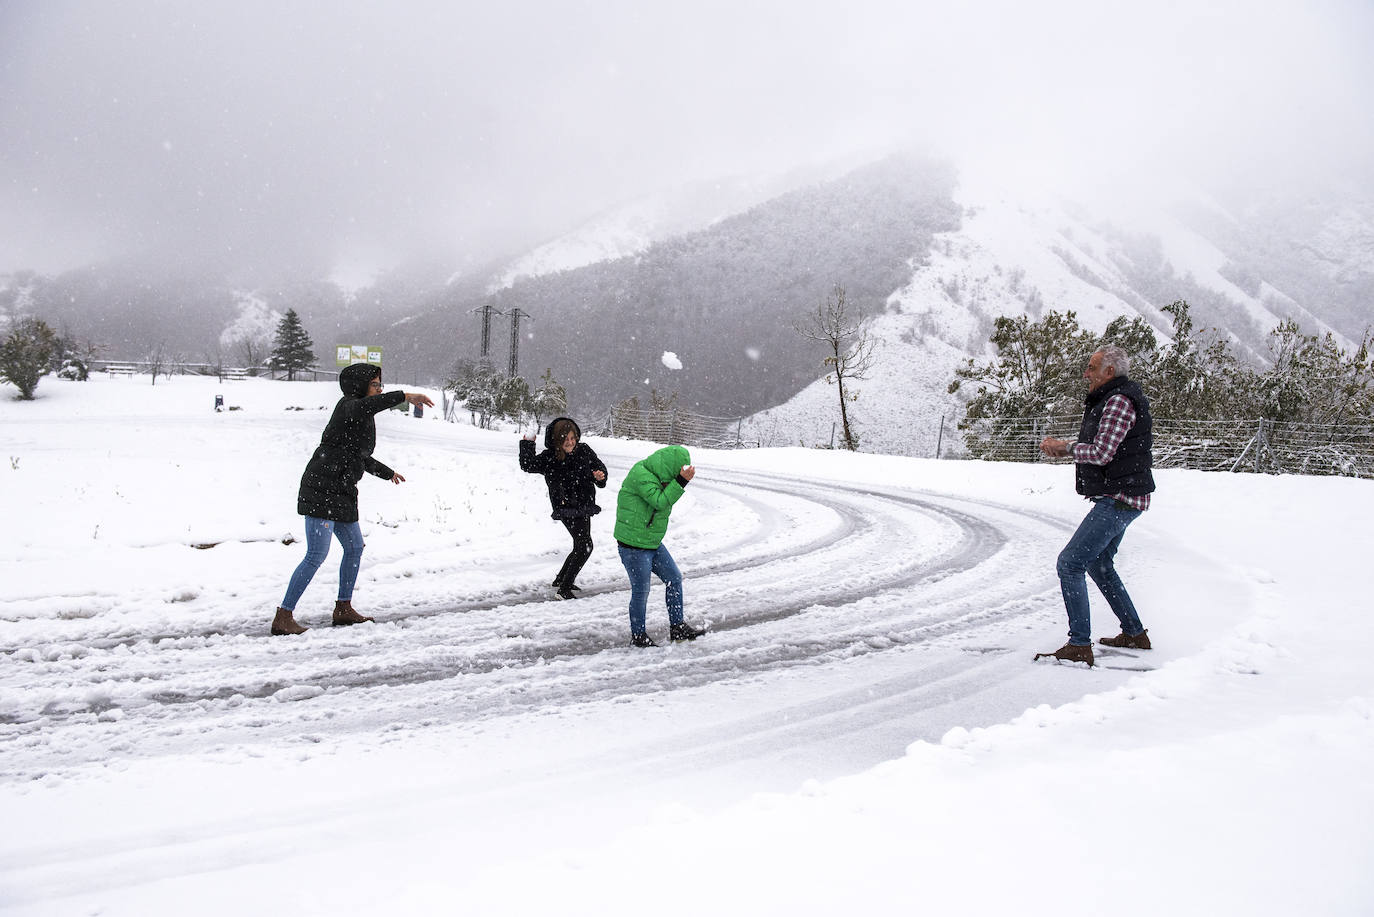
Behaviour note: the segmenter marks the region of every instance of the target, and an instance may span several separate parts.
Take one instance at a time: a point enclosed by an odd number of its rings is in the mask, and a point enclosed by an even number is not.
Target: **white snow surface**
[[[304,548],[295,485],[338,393],[331,384],[137,377],[73,383],[44,378],[30,404],[0,385],[0,497],[7,520],[0,565],[0,912],[28,915],[457,914],[1368,914],[1374,911],[1374,676],[1366,584],[1374,490],[1369,481],[1160,471],[1154,507],[1128,530],[1118,561],[1156,648],[1099,655],[1097,668],[1030,659],[1066,639],[1054,558],[1085,511],[1065,464],[1003,465],[800,449],[692,450],[698,474],[675,510],[667,541],[686,577],[687,618],[710,629],[695,643],[669,644],[660,584],[649,599],[654,650],[627,646],[627,585],[611,536],[613,508],[597,516],[580,600],[555,602],[548,584],[568,545],[540,480],[517,469],[517,436],[391,412],[379,418],[377,455],[408,478],[399,487],[370,477],[360,484],[366,551],[354,604],[377,624],[330,629],[337,545],[297,609],[306,635],[270,638],[267,623]],[[611,472],[600,502],[609,509],[626,470],[657,444],[590,438]],[[1094,591],[1095,635],[1115,634],[1115,621]],[[240,410],[213,413],[214,394]]]

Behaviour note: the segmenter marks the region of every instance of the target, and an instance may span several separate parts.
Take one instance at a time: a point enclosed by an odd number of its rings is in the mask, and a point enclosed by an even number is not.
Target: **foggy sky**
[[[1361,0],[1157,2],[805,2],[602,0],[598,2],[277,2],[0,0],[0,268],[54,271],[109,257],[140,256],[162,263],[267,267],[320,277],[340,262],[379,266],[434,253],[461,263],[549,239],[607,208],[644,194],[703,179],[767,172],[862,152],[914,147],[1026,181],[1066,180],[1097,191],[1138,190],[1183,174],[1207,178],[1234,172],[1276,183],[1370,164],[1374,142],[1374,4]]]

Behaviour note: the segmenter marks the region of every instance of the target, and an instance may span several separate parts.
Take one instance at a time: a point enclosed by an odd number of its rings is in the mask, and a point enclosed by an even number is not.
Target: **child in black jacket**
[[[519,461],[522,471],[544,475],[548,489],[553,518],[563,523],[573,540],[573,546],[552,584],[561,600],[576,598],[576,577],[592,553],[591,517],[602,510],[597,504],[594,489],[606,487],[606,467],[589,446],[581,442],[581,430],[571,418],[561,417],[550,422],[545,433],[545,449],[536,455],[533,437],[522,437],[519,446]]]

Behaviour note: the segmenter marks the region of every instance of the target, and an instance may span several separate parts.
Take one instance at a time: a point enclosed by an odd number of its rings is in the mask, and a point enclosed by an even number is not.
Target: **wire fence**
[[[1320,424],[1279,422],[1263,419],[1204,421],[1153,418],[1153,455],[1155,467],[1237,472],[1374,477],[1374,424]],[[619,406],[585,425],[586,431],[596,435],[711,448],[758,448],[762,443],[746,436],[747,427],[743,418],[702,415],[679,409],[658,410]],[[1067,460],[1046,458],[1038,449],[1045,436],[1075,440],[1082,416],[1060,415],[1033,419],[1013,418],[987,418],[961,423],[963,445],[942,451],[946,457],[1021,462],[1062,462]]]
[[[112,376],[150,375],[155,371],[160,376],[184,375],[215,376],[225,380],[236,380],[254,377],[279,381],[287,378],[288,374],[286,370],[267,367],[232,367],[225,364],[218,364],[177,360],[153,361],[101,360],[87,361],[89,373],[103,372]],[[340,371],[336,368],[325,368],[317,366],[295,370],[294,375],[297,380],[327,380],[337,378]]]
[[[754,448],[760,446],[756,440],[746,440],[742,438],[743,419],[738,417],[719,417],[698,414],[679,409],[658,410],[637,408],[621,405],[587,424],[587,431],[603,436],[646,440],[667,444],[714,448]]]
[[[1374,477],[1374,424],[1325,424],[1293,423],[1259,419],[1198,421],[1155,418],[1153,422],[1154,467],[1223,471]],[[969,421],[962,425],[966,456],[997,461],[1055,461],[1041,455],[1038,445],[1045,436],[1074,440],[1082,417],[1068,415],[1033,419],[992,418]]]

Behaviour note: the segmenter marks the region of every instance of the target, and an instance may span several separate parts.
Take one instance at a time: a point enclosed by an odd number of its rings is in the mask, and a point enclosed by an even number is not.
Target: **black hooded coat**
[[[297,510],[300,514],[345,523],[358,522],[357,484],[365,471],[388,481],[395,475],[394,471],[372,457],[376,436],[374,415],[405,402],[405,393],[399,390],[368,396],[370,382],[381,374],[376,365],[357,363],[346,368],[339,374],[339,385],[343,393],[301,478]]]
[[[599,469],[605,476],[607,469],[591,447],[581,441],[581,428],[570,418],[555,418],[546,428],[544,440],[545,449],[536,455],[533,441],[525,439],[520,440],[519,466],[524,472],[541,474],[545,477],[552,509],[551,518],[562,520],[591,516],[602,512],[596,501],[595,488],[606,486],[606,478],[597,481],[592,475]],[[571,453],[563,455],[561,445],[553,442],[553,427],[561,420],[570,420],[577,434],[578,444]]]

